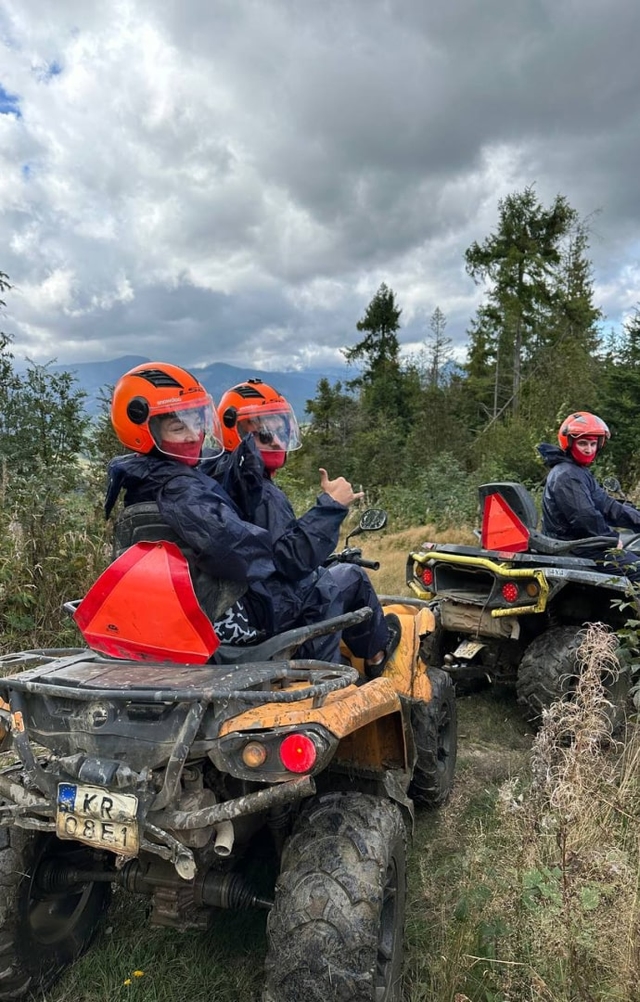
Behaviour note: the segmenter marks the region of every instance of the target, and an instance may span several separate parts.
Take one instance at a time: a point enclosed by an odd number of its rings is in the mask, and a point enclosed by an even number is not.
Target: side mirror
[[[369,508],[365,510],[361,516],[359,524],[355,529],[350,532],[345,541],[346,546],[350,538],[363,532],[376,531],[383,529],[387,522],[387,512],[382,509]]]
[[[384,528],[387,522],[387,511],[380,509],[370,508],[363,512],[360,519],[359,528],[363,531],[376,531]]]
[[[614,493],[618,494],[622,492],[621,484],[618,479],[613,476],[608,476],[603,479],[602,484],[603,488],[610,493]]]

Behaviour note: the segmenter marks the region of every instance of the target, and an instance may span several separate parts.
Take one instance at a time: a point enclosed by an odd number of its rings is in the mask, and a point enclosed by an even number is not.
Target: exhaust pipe
[[[233,847],[235,835],[233,823],[230,821],[223,821],[216,826],[216,835],[213,848],[215,853],[219,856],[225,858],[230,855]]]

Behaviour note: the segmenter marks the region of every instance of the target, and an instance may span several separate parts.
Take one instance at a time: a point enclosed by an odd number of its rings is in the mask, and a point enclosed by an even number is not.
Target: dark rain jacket
[[[614,528],[626,528],[640,530],[640,511],[610,497],[598,483],[588,468],[578,464],[560,447],[544,443],[538,446],[538,451],[549,470],[542,501],[543,533],[555,538],[567,540],[597,536],[607,536],[611,538],[610,546],[616,546],[618,536]]]
[[[349,511],[348,507],[336,501],[324,492],[320,493],[314,505],[298,519],[287,496],[269,477],[252,438],[247,436],[233,453],[227,453],[213,472],[248,520],[268,531],[278,555],[279,567],[293,580],[299,580],[323,564],[338,544],[340,528]],[[260,490],[256,489],[256,479],[260,479]]]
[[[244,599],[253,625],[271,634],[295,625],[315,582],[315,570],[332,550],[338,529],[328,529],[346,517],[347,509],[323,493],[316,506],[330,517],[318,519],[316,527],[296,534],[296,539],[274,537],[270,531],[248,520],[243,508],[255,508],[262,491],[262,461],[257,466],[249,452],[247,477],[238,504],[213,476],[217,464],[210,459],[194,467],[155,455],[131,455],[115,458],[110,465],[105,510],[108,517],[120,492],[124,491],[124,507],[141,502],[156,501],[162,517],[196,558],[199,569],[215,578],[224,577],[247,587]]]
[[[326,569],[321,565],[338,545],[340,527],[349,509],[322,492],[309,510],[297,519],[288,498],[267,473],[252,438],[246,438],[234,452],[225,456],[216,473],[235,500],[247,509],[247,517],[269,532],[275,547],[293,577],[297,577],[315,561],[316,571],[298,580],[306,596],[298,626],[367,607],[372,608],[372,617],[361,624],[343,630],[343,636],[352,652],[358,657],[369,659],[385,648],[389,640],[389,634],[382,607],[371,582],[362,568],[353,564],[335,564]],[[317,639],[306,646],[305,656],[339,662],[339,636]],[[255,490],[254,476],[259,473],[262,478],[262,489],[259,495]],[[243,496],[247,490],[251,497]]]
[[[285,493],[274,483],[266,472],[253,438],[248,436],[235,451],[225,455],[214,472],[247,519],[269,533],[277,559],[278,569],[292,582],[297,582],[297,588],[305,597],[305,623],[326,617],[335,587],[329,587],[329,578],[321,591],[315,587],[323,572],[322,564],[338,545],[340,527],[349,511],[348,507],[336,501],[324,492],[320,493],[313,506],[298,519]],[[256,489],[256,480],[260,479],[260,491]],[[293,606],[289,614],[297,619]]]

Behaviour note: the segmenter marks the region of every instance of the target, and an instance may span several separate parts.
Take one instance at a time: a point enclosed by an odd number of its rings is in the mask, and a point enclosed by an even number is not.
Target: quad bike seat
[[[550,537],[538,531],[538,512],[531,494],[522,484],[515,482],[497,482],[480,485],[478,489],[480,503],[482,527],[481,540],[484,549],[510,549],[513,553],[526,551],[551,556],[579,556],[581,548],[606,550],[615,546],[616,536],[600,536],[566,540]],[[502,545],[496,546],[498,537],[502,537]],[[590,562],[596,564],[587,557]]]
[[[121,556],[131,547],[142,542],[158,542],[163,541],[175,544],[184,555],[188,563],[193,585],[199,604],[212,622],[217,619],[245,593],[246,585],[223,578],[214,578],[201,567],[195,553],[188,548],[180,537],[164,520],[155,502],[144,502],[127,506],[118,516],[114,525],[112,559],[115,560]]]

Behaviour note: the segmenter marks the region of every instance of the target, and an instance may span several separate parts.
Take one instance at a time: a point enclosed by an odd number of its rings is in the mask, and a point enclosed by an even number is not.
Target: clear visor
[[[176,458],[181,458],[190,453],[200,455],[203,449],[207,449],[207,455],[219,455],[223,451],[221,427],[217,413],[209,397],[209,403],[196,407],[187,407],[162,414],[155,414],[149,418],[149,429],[157,449],[164,454]]]
[[[283,409],[281,404],[279,411],[268,412],[262,407],[259,413],[249,415],[244,411],[238,416],[237,427],[240,438],[252,433],[259,451],[279,451],[290,452],[301,448],[300,432],[296,418],[291,408]]]

